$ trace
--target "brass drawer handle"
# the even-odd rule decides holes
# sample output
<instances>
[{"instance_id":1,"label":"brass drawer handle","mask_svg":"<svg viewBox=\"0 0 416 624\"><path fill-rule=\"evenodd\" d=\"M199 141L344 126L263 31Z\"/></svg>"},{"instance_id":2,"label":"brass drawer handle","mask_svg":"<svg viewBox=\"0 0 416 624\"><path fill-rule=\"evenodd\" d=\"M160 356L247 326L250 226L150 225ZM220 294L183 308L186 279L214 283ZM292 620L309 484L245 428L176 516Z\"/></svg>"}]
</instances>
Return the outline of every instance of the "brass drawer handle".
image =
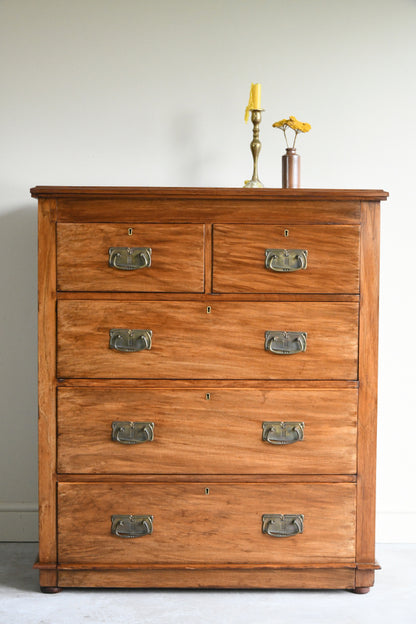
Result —
<instances>
[{"instance_id":1,"label":"brass drawer handle","mask_svg":"<svg viewBox=\"0 0 416 624\"><path fill-rule=\"evenodd\" d=\"M151 266L151 259L152 249L148 247L112 247L108 249L109 257L109 266L119 270L130 271L145 268Z\"/></svg>"},{"instance_id":2,"label":"brass drawer handle","mask_svg":"<svg viewBox=\"0 0 416 624\"><path fill-rule=\"evenodd\" d=\"M288 445L303 440L304 436L304 422L263 422L263 441L275 445Z\"/></svg>"},{"instance_id":3,"label":"brass drawer handle","mask_svg":"<svg viewBox=\"0 0 416 624\"><path fill-rule=\"evenodd\" d=\"M111 533L122 538L135 538L145 536L151 534L153 531L153 515L114 515L110 518L112 523L111 529Z\"/></svg>"},{"instance_id":4,"label":"brass drawer handle","mask_svg":"<svg viewBox=\"0 0 416 624\"><path fill-rule=\"evenodd\" d=\"M110 329L109 333L110 337L109 342L109 348L122 352L137 352L143 350L150 350L152 345L152 330L132 329L120 328L122 329Z\"/></svg>"},{"instance_id":5,"label":"brass drawer handle","mask_svg":"<svg viewBox=\"0 0 416 624\"><path fill-rule=\"evenodd\" d=\"M154 439L154 423L148 422L128 422L116 421L112 423L112 440L119 443L128 445L137 444L153 441Z\"/></svg>"},{"instance_id":6,"label":"brass drawer handle","mask_svg":"<svg viewBox=\"0 0 416 624\"><path fill-rule=\"evenodd\" d=\"M295 515L287 514L284 515L280 514L264 514L262 517L262 532L272 537L289 537L294 535L303 533L304 516L301 514L293 514Z\"/></svg>"},{"instance_id":7,"label":"brass drawer handle","mask_svg":"<svg viewBox=\"0 0 416 624\"><path fill-rule=\"evenodd\" d=\"M301 332L271 331L265 331L265 350L270 351L271 353L284 355L300 353L306 350L307 332Z\"/></svg>"},{"instance_id":8,"label":"brass drawer handle","mask_svg":"<svg viewBox=\"0 0 416 624\"><path fill-rule=\"evenodd\" d=\"M291 272L308 268L307 267L307 261L308 251L303 249L267 249L265 252L265 268L277 272Z\"/></svg>"}]
</instances>

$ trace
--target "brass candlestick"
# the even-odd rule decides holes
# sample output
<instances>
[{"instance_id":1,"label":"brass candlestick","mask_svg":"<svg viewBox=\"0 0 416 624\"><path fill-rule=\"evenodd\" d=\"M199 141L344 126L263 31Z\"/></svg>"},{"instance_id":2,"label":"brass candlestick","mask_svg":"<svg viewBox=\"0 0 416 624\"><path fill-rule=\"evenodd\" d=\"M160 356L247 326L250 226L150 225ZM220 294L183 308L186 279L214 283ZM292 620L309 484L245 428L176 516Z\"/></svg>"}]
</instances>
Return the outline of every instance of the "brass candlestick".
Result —
<instances>
[{"instance_id":1,"label":"brass candlestick","mask_svg":"<svg viewBox=\"0 0 416 624\"><path fill-rule=\"evenodd\" d=\"M252 179L245 183L244 187L251 188L263 188L264 184L259 180L258 175L258 159L261 148L261 143L259 139L259 134L260 130L259 126L261 121L261 114L265 109L251 109L251 120L253 124L253 138L250 144L251 151L253 156L253 170Z\"/></svg>"}]
</instances>

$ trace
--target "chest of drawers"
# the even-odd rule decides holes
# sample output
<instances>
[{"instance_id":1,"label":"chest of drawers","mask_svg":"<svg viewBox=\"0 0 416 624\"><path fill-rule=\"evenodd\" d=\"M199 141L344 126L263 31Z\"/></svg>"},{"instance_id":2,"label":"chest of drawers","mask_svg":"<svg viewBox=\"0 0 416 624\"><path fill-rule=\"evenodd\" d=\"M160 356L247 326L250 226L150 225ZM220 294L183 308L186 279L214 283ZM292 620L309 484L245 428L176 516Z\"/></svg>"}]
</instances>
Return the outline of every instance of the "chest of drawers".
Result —
<instances>
[{"instance_id":1,"label":"chest of drawers","mask_svg":"<svg viewBox=\"0 0 416 624\"><path fill-rule=\"evenodd\" d=\"M166 188L36 187L30 192L39 200L39 558L40 588L50 592L66 587L349 588L363 594L373 583L376 564L374 549L378 312L379 202L388 196L383 191Z\"/></svg>"}]
</instances>

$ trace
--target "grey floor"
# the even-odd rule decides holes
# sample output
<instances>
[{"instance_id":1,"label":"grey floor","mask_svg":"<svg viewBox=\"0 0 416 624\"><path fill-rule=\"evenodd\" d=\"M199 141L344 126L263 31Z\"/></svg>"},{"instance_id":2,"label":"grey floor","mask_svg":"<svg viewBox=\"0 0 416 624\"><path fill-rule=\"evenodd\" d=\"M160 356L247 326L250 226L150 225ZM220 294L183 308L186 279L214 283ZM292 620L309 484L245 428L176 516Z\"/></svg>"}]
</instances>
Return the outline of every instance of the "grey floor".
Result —
<instances>
[{"instance_id":1,"label":"grey floor","mask_svg":"<svg viewBox=\"0 0 416 624\"><path fill-rule=\"evenodd\" d=\"M39 593L37 572L31 569L37 554L37 543L0 543L0 624L136 624L273 624L416 624L416 545L378 545L377 556L383 567L377 574L375 587L367 595L358 595L345 591L333 591L205 590L65 590L55 596Z\"/></svg>"}]
</instances>

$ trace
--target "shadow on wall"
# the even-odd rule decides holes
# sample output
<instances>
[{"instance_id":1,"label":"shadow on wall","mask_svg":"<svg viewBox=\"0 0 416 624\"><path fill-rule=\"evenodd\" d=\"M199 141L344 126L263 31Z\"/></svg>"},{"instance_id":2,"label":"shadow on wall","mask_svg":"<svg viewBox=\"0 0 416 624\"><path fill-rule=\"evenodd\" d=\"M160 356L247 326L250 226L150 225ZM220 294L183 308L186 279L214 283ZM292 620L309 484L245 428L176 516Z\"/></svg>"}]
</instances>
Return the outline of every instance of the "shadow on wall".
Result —
<instances>
[{"instance_id":1,"label":"shadow on wall","mask_svg":"<svg viewBox=\"0 0 416 624\"><path fill-rule=\"evenodd\" d=\"M36 388L37 366L37 215L36 206L28 204L0 216L0 342L1 346L0 369L0 408L2 429L3 433L0 438L0 502L8 504L15 502L35 502L37 498L37 470L36 466L37 448L37 409Z\"/></svg>"}]
</instances>

